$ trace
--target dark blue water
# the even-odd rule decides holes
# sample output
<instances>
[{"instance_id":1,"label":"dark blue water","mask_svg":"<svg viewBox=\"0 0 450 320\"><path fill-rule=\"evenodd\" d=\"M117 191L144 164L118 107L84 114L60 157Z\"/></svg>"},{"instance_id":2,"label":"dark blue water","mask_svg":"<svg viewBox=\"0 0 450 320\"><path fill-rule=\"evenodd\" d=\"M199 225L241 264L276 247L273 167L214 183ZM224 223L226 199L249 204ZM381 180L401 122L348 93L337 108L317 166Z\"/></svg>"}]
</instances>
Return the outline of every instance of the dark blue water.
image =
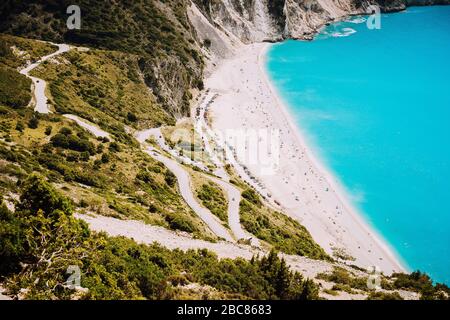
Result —
<instances>
[{"instance_id":1,"label":"dark blue water","mask_svg":"<svg viewBox=\"0 0 450 320\"><path fill-rule=\"evenodd\" d=\"M413 270L419 269L428 273L437 281L450 283L450 18L450 6L410 8L405 12L382 16L381 30L368 30L366 23L343 22L330 26L313 42L289 41L273 46L268 55L268 70L276 86L288 104L299 125L318 155L342 183L363 215L374 225Z\"/></svg>"}]
</instances>

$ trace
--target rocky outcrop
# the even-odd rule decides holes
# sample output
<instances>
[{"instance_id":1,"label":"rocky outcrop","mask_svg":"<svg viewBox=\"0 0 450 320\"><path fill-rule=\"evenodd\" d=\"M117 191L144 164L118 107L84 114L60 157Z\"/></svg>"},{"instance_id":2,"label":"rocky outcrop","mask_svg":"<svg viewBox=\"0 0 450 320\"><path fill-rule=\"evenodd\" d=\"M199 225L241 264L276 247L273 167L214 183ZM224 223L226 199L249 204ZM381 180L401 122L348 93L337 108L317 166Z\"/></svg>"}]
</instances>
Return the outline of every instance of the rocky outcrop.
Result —
<instances>
[{"instance_id":1,"label":"rocky outcrop","mask_svg":"<svg viewBox=\"0 0 450 320\"><path fill-rule=\"evenodd\" d=\"M416 5L449 4L450 0L375 0L371 1L367 0L224 0L220 1L204 0L192 0L211 24L223 32L234 36L244 43L267 41L277 41L288 38L309 39L324 25L349 15L362 14L368 13L368 7L373 4L378 5L383 13L404 10L407 6Z\"/></svg>"}]
</instances>

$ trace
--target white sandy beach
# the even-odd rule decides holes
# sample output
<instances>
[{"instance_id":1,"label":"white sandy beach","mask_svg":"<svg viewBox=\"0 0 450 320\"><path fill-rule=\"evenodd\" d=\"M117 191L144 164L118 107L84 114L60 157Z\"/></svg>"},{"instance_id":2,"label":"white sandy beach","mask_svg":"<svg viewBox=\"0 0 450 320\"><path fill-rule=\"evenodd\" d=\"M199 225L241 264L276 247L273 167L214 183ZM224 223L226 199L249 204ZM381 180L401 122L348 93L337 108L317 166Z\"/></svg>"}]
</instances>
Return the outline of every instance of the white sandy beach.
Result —
<instances>
[{"instance_id":1,"label":"white sandy beach","mask_svg":"<svg viewBox=\"0 0 450 320\"><path fill-rule=\"evenodd\" d=\"M376 266L388 275L394 271L406 271L405 266L384 241L352 206L336 180L313 155L278 95L268 79L265 69L265 56L270 44L255 44L242 46L234 57L223 61L211 74L205 83L211 94L217 94L210 106L210 115L213 121L213 130L225 131L232 129L280 129L280 152L279 167L275 174L262 175L257 165L250 162L245 157L238 160L246 165L264 186L263 191L270 195L271 203L278 202L285 213L298 220L309 230L313 237L330 255L334 248L345 249L346 253L355 258L351 263L365 268Z\"/></svg>"}]
</instances>

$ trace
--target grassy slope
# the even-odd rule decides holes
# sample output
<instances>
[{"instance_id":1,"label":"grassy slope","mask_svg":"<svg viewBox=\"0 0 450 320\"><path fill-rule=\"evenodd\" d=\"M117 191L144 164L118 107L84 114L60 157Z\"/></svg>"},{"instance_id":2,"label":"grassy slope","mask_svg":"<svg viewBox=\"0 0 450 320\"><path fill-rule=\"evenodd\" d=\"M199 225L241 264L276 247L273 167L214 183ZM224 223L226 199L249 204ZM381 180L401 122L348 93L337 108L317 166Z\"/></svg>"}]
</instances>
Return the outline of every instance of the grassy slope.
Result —
<instances>
[{"instance_id":1,"label":"grassy slope","mask_svg":"<svg viewBox=\"0 0 450 320\"><path fill-rule=\"evenodd\" d=\"M321 247L315 242L306 228L295 220L287 216L264 205L260 201L258 196L250 188L245 191L253 194L253 196L242 199L240 205L240 212L241 222L244 228L249 232L253 234L258 238L267 242L277 249L288 254L295 254L315 259L330 259Z\"/></svg>"},{"instance_id":2,"label":"grassy slope","mask_svg":"<svg viewBox=\"0 0 450 320\"><path fill-rule=\"evenodd\" d=\"M318 244L314 240L306 228L297 221L269 207L254 190L242 180L231 166L227 165L225 168L230 176L230 182L242 191L242 199L240 203L240 220L243 228L260 239L269 244L279 251L289 254L295 254L315 259L326 260L330 260L330 258Z\"/></svg>"},{"instance_id":3,"label":"grassy slope","mask_svg":"<svg viewBox=\"0 0 450 320\"><path fill-rule=\"evenodd\" d=\"M9 211L2 203L0 207L0 277L0 281L4 282L10 294L19 295L23 298L34 299L156 299L199 298L199 293L194 292L185 285L190 284L211 287L202 294L201 298L207 299L211 290L214 298L293 299L316 299L318 291L317 286L310 281L305 281L300 274L291 272L284 262L273 253L266 257L249 261L238 259L234 260L226 259L218 260L216 256L205 250L183 252L178 250L171 251L156 245L139 245L130 239L108 237L103 234L91 233L84 222L74 219L72 215L73 211L70 202L41 177L34 174L29 176L20 189L20 199L14 212ZM69 266L77 266L81 272L81 286L86 289L81 291L68 287L65 283Z\"/></svg>"},{"instance_id":4,"label":"grassy slope","mask_svg":"<svg viewBox=\"0 0 450 320\"><path fill-rule=\"evenodd\" d=\"M64 193L70 196L79 207L86 211L127 219L137 219L169 228L193 233L195 236L210 239L215 238L202 222L183 201L175 186L167 183L166 178L169 173L163 165L158 163L140 150L136 142L124 130L119 121L110 116L108 125L102 125L105 129L116 128L112 131L115 142L98 140L72 122L58 115L37 115L23 105L15 108L9 103L2 103L0 105L0 167L1 173L0 188L3 194L14 192L16 185L15 181L23 179L26 175L34 171L40 172L58 185ZM125 85L121 89L126 100L138 100L142 109L136 109L134 113L138 115L151 109L153 105L152 101L146 102L145 96L147 91L142 82L133 82L112 62L104 57L104 51L95 51L85 54L93 61L104 60L102 68L109 69L114 81L97 76L99 86L107 82L109 90L116 92L120 90L120 84ZM50 53L40 48L40 42L8 37L11 45L21 46L25 55L18 57L13 54L2 60L1 68L8 68L15 77L19 73L4 65L23 65L23 57L35 55L35 60L39 55ZM64 126L72 131L71 138L81 140L92 149L90 154L69 148L55 147L51 140ZM46 73L47 68L49 80L58 72L67 73L67 71L79 72L88 80L80 82L79 90L88 90L95 77L88 77L83 70L76 68L62 59L60 64L48 63L37 72ZM90 118L97 112L108 120L108 114L98 111L84 102L81 97L73 93L75 100L86 107L86 113L77 112ZM30 95L30 86L16 85L17 95ZM68 102L71 111L81 110L81 105ZM67 84L67 93L76 89L74 85ZM34 42L40 53L25 50L33 48ZM50 81L50 86L57 81ZM139 121L133 124L139 126Z\"/></svg>"},{"instance_id":5,"label":"grassy slope","mask_svg":"<svg viewBox=\"0 0 450 320\"><path fill-rule=\"evenodd\" d=\"M19 108L27 106L31 99L31 94L30 89L32 81L25 76L20 74L17 69L25 65L29 61L36 61L41 57L54 51L55 47L51 45L44 43L7 35L0 34L0 106L8 106L14 108Z\"/></svg>"},{"instance_id":6,"label":"grassy slope","mask_svg":"<svg viewBox=\"0 0 450 320\"><path fill-rule=\"evenodd\" d=\"M173 123L173 118L156 103L155 98L145 85L139 71L137 60L138 56L112 51L94 50L84 51L73 50L58 58L59 64L45 62L31 73L48 81L52 105L58 113L69 113L76 114L97 124L109 131L119 128L123 124L137 128L148 128Z\"/></svg>"},{"instance_id":7,"label":"grassy slope","mask_svg":"<svg viewBox=\"0 0 450 320\"><path fill-rule=\"evenodd\" d=\"M208 179L205 175L195 171L191 169L192 186L194 194L202 205L207 208L215 215L219 218L226 227L228 227L228 202L226 194L224 190L220 186Z\"/></svg>"}]
</instances>

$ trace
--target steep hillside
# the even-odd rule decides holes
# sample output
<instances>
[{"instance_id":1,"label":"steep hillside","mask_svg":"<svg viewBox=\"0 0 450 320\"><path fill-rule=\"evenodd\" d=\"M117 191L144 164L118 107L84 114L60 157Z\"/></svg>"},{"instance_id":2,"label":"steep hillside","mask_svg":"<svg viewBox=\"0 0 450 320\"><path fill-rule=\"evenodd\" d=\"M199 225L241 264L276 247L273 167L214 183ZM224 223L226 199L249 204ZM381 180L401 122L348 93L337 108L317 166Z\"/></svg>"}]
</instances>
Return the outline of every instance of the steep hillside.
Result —
<instances>
[{"instance_id":1,"label":"steep hillside","mask_svg":"<svg viewBox=\"0 0 450 320\"><path fill-rule=\"evenodd\" d=\"M7 0L0 3L0 32L31 38L51 41L59 43L63 42L101 49L118 51L132 54L138 56L138 66L144 77L146 83L152 91L161 107L170 114L177 117L189 114L190 89L202 86L202 74L203 62L196 43L194 34L186 13L189 2L185 0L160 1L156 0L124 1L105 1L83 0L77 2L81 9L81 17L82 25L80 30L68 30L66 26L67 15L66 8L73 3L67 0L61 1L26 0L17 1Z\"/></svg>"},{"instance_id":2,"label":"steep hillside","mask_svg":"<svg viewBox=\"0 0 450 320\"><path fill-rule=\"evenodd\" d=\"M229 172L230 184L236 187L240 199L229 197L228 191L205 177L218 179L211 166L208 171L195 166L176 162L180 171L190 172L191 187L182 188L175 170L161 159L179 159L158 144L156 136L139 141L138 133L166 126L161 135L177 127L176 118L189 115L193 92L202 90L206 59L213 63L238 52L240 44L261 41L277 41L286 38L309 38L323 24L350 14L363 12L369 1L357 0L106 0L79 0L83 19L81 30L68 30L66 26L68 0L3 0L0 6L0 288L5 287L8 295L21 299L197 299L201 298L286 299L319 299L319 292L331 296L355 292L363 298L399 298L398 289L419 292L427 299L449 297L449 288L434 284L422 273L385 278L384 288L394 296L370 293L362 284L367 283L368 272L354 266L345 266L327 255L300 223L273 209L250 186ZM258 238L261 246L254 245L251 238L237 237L224 241L186 199L183 190L192 190L196 200L229 230L230 203L235 203L237 222L252 237ZM122 234L126 239L92 231L80 218L108 218L122 226L136 223L139 235L149 229L153 236L160 231L159 245L149 242L137 245L134 233ZM30 75L47 84L45 93L50 113L34 112L33 106L36 95ZM71 44L70 49L41 63L28 74L21 74L19 70L57 50L54 44L40 40ZM83 273L82 288L67 288L65 278L68 265L78 265ZM234 248L227 253L235 259L220 259L198 243ZM182 251L163 248L170 237L193 244L194 250ZM400 10L414 1L380 1L385 11ZM199 150L204 151L204 141L196 145L187 140L185 146L192 154ZM312 271L312 281L291 270ZM86 124L107 134L100 137L87 128ZM292 260L281 260L272 250L279 250L282 256ZM236 255L241 251L249 250L250 256ZM266 254L249 260L254 252ZM316 265L323 271L317 279ZM179 138L173 144L183 144Z\"/></svg>"},{"instance_id":3,"label":"steep hillside","mask_svg":"<svg viewBox=\"0 0 450 320\"><path fill-rule=\"evenodd\" d=\"M43 64L33 71L49 80L50 103L57 113L42 115L35 112L28 105L31 98L30 81L13 67L24 65L28 59L35 60L55 50L54 46L42 42L5 35L0 35L4 53L0 61L0 194L14 204L17 185L31 173L37 172L59 187L82 211L127 219L143 220L147 223L190 233L195 236L210 239L214 237L184 202L174 184L168 181L172 175L166 168L142 152L131 136L125 132L124 124L134 127L157 125L158 114L142 80L127 72L122 66L135 62L132 55L116 52L107 52L100 50L80 51L74 50ZM85 131L74 122L61 115L69 112L87 118L112 134L109 138L101 139Z\"/></svg>"}]
</instances>

